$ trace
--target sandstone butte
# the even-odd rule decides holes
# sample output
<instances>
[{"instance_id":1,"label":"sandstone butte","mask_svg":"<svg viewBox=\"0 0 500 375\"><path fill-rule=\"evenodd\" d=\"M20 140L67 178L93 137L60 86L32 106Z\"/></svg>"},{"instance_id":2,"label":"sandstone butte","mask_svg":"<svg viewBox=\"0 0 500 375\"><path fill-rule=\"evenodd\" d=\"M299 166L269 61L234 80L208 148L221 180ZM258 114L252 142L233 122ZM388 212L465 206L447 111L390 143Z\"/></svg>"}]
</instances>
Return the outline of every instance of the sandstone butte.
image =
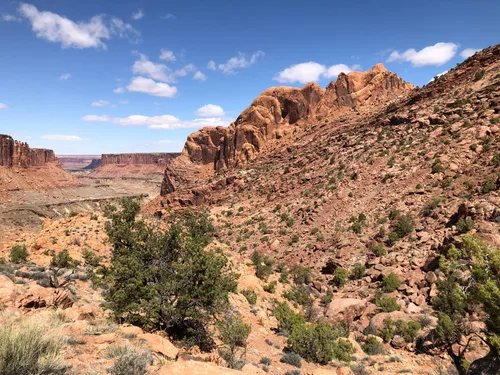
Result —
<instances>
[{"instance_id":1,"label":"sandstone butte","mask_svg":"<svg viewBox=\"0 0 500 375\"><path fill-rule=\"evenodd\" d=\"M0 134L0 166L13 167L20 167L27 168L33 166L43 166L48 163L57 161L54 151L48 149L30 148L27 143L16 141L10 136Z\"/></svg>"},{"instance_id":2,"label":"sandstone butte","mask_svg":"<svg viewBox=\"0 0 500 375\"><path fill-rule=\"evenodd\" d=\"M395 74L390 72L381 64L376 64L372 69L364 72L340 73L336 82L332 82L323 90L317 83L308 83L302 89L282 86L269 88L261 93L238 117L228 128L220 127L206 127L189 135L180 156L167 166L160 194L164 196L177 190L179 186L194 187L196 180L214 172L244 164L255 159L257 155L273 149L279 141L291 138L296 131L301 131L298 126L306 122L316 124L325 119L332 120L352 111L360 112L370 110L412 90L415 86L404 81Z\"/></svg>"}]
</instances>

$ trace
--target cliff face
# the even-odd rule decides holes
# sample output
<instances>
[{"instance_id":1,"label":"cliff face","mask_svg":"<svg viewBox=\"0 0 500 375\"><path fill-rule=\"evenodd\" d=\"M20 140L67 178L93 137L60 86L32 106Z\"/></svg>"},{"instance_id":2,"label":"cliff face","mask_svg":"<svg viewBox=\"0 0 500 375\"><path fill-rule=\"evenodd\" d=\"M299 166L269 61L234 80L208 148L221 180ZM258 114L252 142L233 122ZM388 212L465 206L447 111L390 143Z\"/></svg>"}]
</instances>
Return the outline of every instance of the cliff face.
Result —
<instances>
[{"instance_id":1,"label":"cliff face","mask_svg":"<svg viewBox=\"0 0 500 375\"><path fill-rule=\"evenodd\" d=\"M170 160L180 155L179 153L130 153L128 154L103 154L101 158L101 165L105 166L108 165L145 165L143 164L153 165L166 166Z\"/></svg>"},{"instance_id":2,"label":"cliff face","mask_svg":"<svg viewBox=\"0 0 500 375\"><path fill-rule=\"evenodd\" d=\"M0 165L10 167L21 167L26 168L34 166L42 166L48 163L57 161L55 154L52 150L44 149L30 148L27 143L17 141L7 135L0 135Z\"/></svg>"},{"instance_id":3,"label":"cliff face","mask_svg":"<svg viewBox=\"0 0 500 375\"><path fill-rule=\"evenodd\" d=\"M404 81L394 73L388 72L382 64L378 64L366 72L352 72L348 74L341 73L336 82L332 82L323 90L317 83L309 83L302 88L280 87L272 87L261 93L253 102L227 129L220 127L215 128L207 127L193 133L187 139L181 157L166 168L162 196L176 190L177 185L184 185L185 176L183 171L202 166L211 166L215 171L244 164L256 158L258 154L272 150L276 145L275 141L291 136L297 129L297 125L305 123L316 124L324 120L331 120L349 111L361 111L373 108L411 90L414 86ZM193 178L197 177L195 172Z\"/></svg>"}]
</instances>

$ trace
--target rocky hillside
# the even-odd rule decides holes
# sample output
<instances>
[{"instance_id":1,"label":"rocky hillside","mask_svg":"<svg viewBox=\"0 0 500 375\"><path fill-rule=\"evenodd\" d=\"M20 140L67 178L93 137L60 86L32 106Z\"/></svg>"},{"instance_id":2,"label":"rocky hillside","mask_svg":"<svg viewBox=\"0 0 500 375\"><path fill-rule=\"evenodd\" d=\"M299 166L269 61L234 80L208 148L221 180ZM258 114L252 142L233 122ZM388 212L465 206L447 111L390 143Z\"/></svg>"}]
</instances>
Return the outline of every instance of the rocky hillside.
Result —
<instances>
[{"instance_id":1,"label":"rocky hillside","mask_svg":"<svg viewBox=\"0 0 500 375\"><path fill-rule=\"evenodd\" d=\"M220 170L241 165L253 160L261 153L265 153L275 149L277 145L285 143L292 140L304 131L301 125L312 126L328 119L333 119L350 112L366 112L412 89L413 85L405 82L395 74L388 72L382 64L378 64L366 72L352 72L348 74L341 73L336 82L332 82L323 90L317 83L309 83L301 89L288 87L275 87L265 90L253 102L228 128L216 127L206 127L190 135L187 140L181 157L176 160L166 172L162 194L168 194L176 185L196 180L202 170Z\"/></svg>"}]
</instances>

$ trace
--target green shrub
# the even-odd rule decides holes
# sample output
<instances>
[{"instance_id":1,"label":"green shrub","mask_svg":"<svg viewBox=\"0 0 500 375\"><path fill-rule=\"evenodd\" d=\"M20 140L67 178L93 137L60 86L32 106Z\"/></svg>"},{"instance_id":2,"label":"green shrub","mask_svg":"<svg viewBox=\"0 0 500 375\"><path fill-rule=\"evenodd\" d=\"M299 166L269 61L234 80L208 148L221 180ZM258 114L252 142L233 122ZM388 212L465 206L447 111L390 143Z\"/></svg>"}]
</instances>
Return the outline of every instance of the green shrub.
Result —
<instances>
[{"instance_id":1,"label":"green shrub","mask_svg":"<svg viewBox=\"0 0 500 375\"><path fill-rule=\"evenodd\" d=\"M254 305L256 304L257 300L257 294L252 290L244 290L240 292L242 293L241 294L245 296L249 304L253 306Z\"/></svg>"},{"instance_id":2,"label":"green shrub","mask_svg":"<svg viewBox=\"0 0 500 375\"><path fill-rule=\"evenodd\" d=\"M75 217L79 214L77 212L71 211L69 215L71 217Z\"/></svg>"},{"instance_id":3,"label":"green shrub","mask_svg":"<svg viewBox=\"0 0 500 375\"><path fill-rule=\"evenodd\" d=\"M375 255L380 257L381 256L385 255L388 252L382 243L377 243L372 247L372 251Z\"/></svg>"},{"instance_id":4,"label":"green shrub","mask_svg":"<svg viewBox=\"0 0 500 375\"><path fill-rule=\"evenodd\" d=\"M343 288L345 285L346 280L348 276L348 271L344 269L339 267L334 272L334 276L332 280L332 285L336 286L339 288Z\"/></svg>"},{"instance_id":5,"label":"green shrub","mask_svg":"<svg viewBox=\"0 0 500 375\"><path fill-rule=\"evenodd\" d=\"M274 261L269 257L264 255L257 251L254 251L250 258L256 269L256 276L262 280L266 280L273 271Z\"/></svg>"},{"instance_id":6,"label":"green shrub","mask_svg":"<svg viewBox=\"0 0 500 375\"><path fill-rule=\"evenodd\" d=\"M13 263L17 264L24 263L26 262L29 255L25 245L15 245L11 248L10 253L10 262Z\"/></svg>"},{"instance_id":7,"label":"green shrub","mask_svg":"<svg viewBox=\"0 0 500 375\"><path fill-rule=\"evenodd\" d=\"M432 166L431 171L432 174L442 173L444 171L444 167L441 164L440 160L439 159L435 161Z\"/></svg>"},{"instance_id":8,"label":"green shrub","mask_svg":"<svg viewBox=\"0 0 500 375\"><path fill-rule=\"evenodd\" d=\"M394 226L394 232L399 236L397 237L402 238L410 234L413 230L414 226L414 222L412 216L409 214L405 214L407 215L402 215L397 218L395 223Z\"/></svg>"},{"instance_id":9,"label":"green shrub","mask_svg":"<svg viewBox=\"0 0 500 375\"><path fill-rule=\"evenodd\" d=\"M495 152L492 158L492 164L496 167L500 166L500 153L496 152Z\"/></svg>"},{"instance_id":10,"label":"green shrub","mask_svg":"<svg viewBox=\"0 0 500 375\"><path fill-rule=\"evenodd\" d=\"M291 301L297 302L299 304L303 306L305 306L312 305L313 301L310 295L309 288L306 286L303 285L299 286L295 286L293 287L289 290L283 293L283 297Z\"/></svg>"},{"instance_id":11,"label":"green shrub","mask_svg":"<svg viewBox=\"0 0 500 375\"><path fill-rule=\"evenodd\" d=\"M295 353L289 352L285 352L280 359L280 362L292 365L292 366L300 368L302 365L301 360L302 362L302 360L301 356Z\"/></svg>"},{"instance_id":12,"label":"green shrub","mask_svg":"<svg viewBox=\"0 0 500 375\"><path fill-rule=\"evenodd\" d=\"M306 267L298 265L296 265L293 270L293 277L294 283L299 284L307 284L311 283L312 279L312 270L310 267Z\"/></svg>"},{"instance_id":13,"label":"green shrub","mask_svg":"<svg viewBox=\"0 0 500 375\"><path fill-rule=\"evenodd\" d=\"M103 260L103 256L98 256L93 252L89 250L85 250L82 254L84 260L86 265L94 267L96 267L100 266L100 262Z\"/></svg>"},{"instance_id":14,"label":"green shrub","mask_svg":"<svg viewBox=\"0 0 500 375\"><path fill-rule=\"evenodd\" d=\"M219 331L219 338L225 346L225 348L219 351L221 355L226 362L229 368L240 369L245 363L238 354L238 348L246 348L247 340L251 330L251 326L245 323L240 315L230 315L217 324Z\"/></svg>"},{"instance_id":15,"label":"green shrub","mask_svg":"<svg viewBox=\"0 0 500 375\"><path fill-rule=\"evenodd\" d=\"M274 310L274 315L278 322L278 330L283 333L289 335L292 331L294 326L301 325L305 324L305 320L302 315L294 312L289 306L286 302L277 303L277 304Z\"/></svg>"},{"instance_id":16,"label":"green shrub","mask_svg":"<svg viewBox=\"0 0 500 375\"><path fill-rule=\"evenodd\" d=\"M475 74L474 81L478 81L482 79L483 78L485 74L485 70L483 69L478 70Z\"/></svg>"},{"instance_id":17,"label":"green shrub","mask_svg":"<svg viewBox=\"0 0 500 375\"><path fill-rule=\"evenodd\" d=\"M385 352L384 347L375 337L371 336L365 342L361 347L364 352L369 355L375 355L384 354Z\"/></svg>"},{"instance_id":18,"label":"green shrub","mask_svg":"<svg viewBox=\"0 0 500 375\"><path fill-rule=\"evenodd\" d=\"M266 357L262 357L260 360L260 363L267 366L271 365L272 361L270 358Z\"/></svg>"},{"instance_id":19,"label":"green shrub","mask_svg":"<svg viewBox=\"0 0 500 375\"><path fill-rule=\"evenodd\" d=\"M459 219L456 225L457 232L460 234L466 233L467 232L473 229L475 224L473 219L470 217L466 217L465 220L462 218Z\"/></svg>"},{"instance_id":20,"label":"green shrub","mask_svg":"<svg viewBox=\"0 0 500 375\"><path fill-rule=\"evenodd\" d=\"M160 326L177 339L184 339L187 345L194 344L204 347L211 345L212 341L208 333L207 326L212 323L216 314L221 313L229 306L228 294L236 291L237 275L229 269L227 258L218 250L207 250L206 246L210 243L214 229L207 212L199 212L195 214L188 210L180 216L176 215L169 218L169 227L164 231L151 226L143 220L137 220L136 216L140 209L139 205L133 200L122 200L122 209L118 210L112 206L107 208L105 212L109 219L105 227L109 240L113 246L112 253L109 291L104 297L106 302L105 306L111 310L116 320L140 326L147 330L155 329Z\"/></svg>"},{"instance_id":21,"label":"green shrub","mask_svg":"<svg viewBox=\"0 0 500 375\"><path fill-rule=\"evenodd\" d=\"M350 278L354 280L358 280L364 277L365 276L366 268L364 265L360 263L356 263L350 274Z\"/></svg>"},{"instance_id":22,"label":"green shrub","mask_svg":"<svg viewBox=\"0 0 500 375\"><path fill-rule=\"evenodd\" d=\"M326 322L321 322L316 324L298 325L294 327L290 336L287 342L291 349L305 359L311 362L325 364L334 359L345 361L350 361L354 352L351 344L347 341L339 339L339 332Z\"/></svg>"},{"instance_id":23,"label":"green shrub","mask_svg":"<svg viewBox=\"0 0 500 375\"><path fill-rule=\"evenodd\" d=\"M281 264L279 267L280 277L279 276L279 281L282 283L288 283L288 279L289 273L287 266L285 264Z\"/></svg>"},{"instance_id":24,"label":"green shrub","mask_svg":"<svg viewBox=\"0 0 500 375\"><path fill-rule=\"evenodd\" d=\"M301 375L300 371L298 370L289 370L291 371L287 371L282 375Z\"/></svg>"},{"instance_id":25,"label":"green shrub","mask_svg":"<svg viewBox=\"0 0 500 375\"><path fill-rule=\"evenodd\" d=\"M440 198L436 198L429 202L424 205L423 212L424 216L430 216L439 205L440 204L442 200Z\"/></svg>"},{"instance_id":26,"label":"green shrub","mask_svg":"<svg viewBox=\"0 0 500 375\"><path fill-rule=\"evenodd\" d=\"M65 365L62 359L61 352L63 344L62 339L54 331L50 324L32 318L16 323L3 323L0 329L0 374L11 375L47 374L62 375L68 372L69 366Z\"/></svg>"},{"instance_id":27,"label":"green shrub","mask_svg":"<svg viewBox=\"0 0 500 375\"><path fill-rule=\"evenodd\" d=\"M267 284L263 285L263 290L266 292L270 293L274 293L276 291L277 281L275 280Z\"/></svg>"},{"instance_id":28,"label":"green shrub","mask_svg":"<svg viewBox=\"0 0 500 375\"><path fill-rule=\"evenodd\" d=\"M496 191L496 184L494 180L493 179L489 179L483 184L482 188L482 192L485 194L489 193L490 192Z\"/></svg>"},{"instance_id":29,"label":"green shrub","mask_svg":"<svg viewBox=\"0 0 500 375\"><path fill-rule=\"evenodd\" d=\"M399 311L401 307L397 302L396 298L394 297L382 297L378 299L376 299L376 303L379 312L386 312Z\"/></svg>"},{"instance_id":30,"label":"green shrub","mask_svg":"<svg viewBox=\"0 0 500 375\"><path fill-rule=\"evenodd\" d=\"M68 250L66 249L65 249L60 252L56 254L54 254L51 260L50 265L51 267L62 268L71 268L76 266L75 260L71 257Z\"/></svg>"},{"instance_id":31,"label":"green shrub","mask_svg":"<svg viewBox=\"0 0 500 375\"><path fill-rule=\"evenodd\" d=\"M383 290L387 293L391 293L398 289L401 284L401 280L399 278L396 274L391 272L390 274L384 277L383 276L382 286Z\"/></svg>"},{"instance_id":32,"label":"green shrub","mask_svg":"<svg viewBox=\"0 0 500 375\"><path fill-rule=\"evenodd\" d=\"M398 320L393 323L392 318L388 317L383 320L383 328L380 334L384 341L384 342L388 342L396 335L402 336L406 343L410 343L415 340L421 327L419 323L415 321L406 322L402 320Z\"/></svg>"}]
</instances>

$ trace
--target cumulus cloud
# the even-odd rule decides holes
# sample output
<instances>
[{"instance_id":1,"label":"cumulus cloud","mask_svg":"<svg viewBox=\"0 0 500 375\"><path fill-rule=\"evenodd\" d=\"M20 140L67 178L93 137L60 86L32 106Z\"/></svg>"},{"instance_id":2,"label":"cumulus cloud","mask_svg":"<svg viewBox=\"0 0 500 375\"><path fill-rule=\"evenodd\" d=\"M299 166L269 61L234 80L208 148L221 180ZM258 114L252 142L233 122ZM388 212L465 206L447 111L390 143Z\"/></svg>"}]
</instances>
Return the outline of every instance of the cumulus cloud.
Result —
<instances>
[{"instance_id":1,"label":"cumulus cloud","mask_svg":"<svg viewBox=\"0 0 500 375\"><path fill-rule=\"evenodd\" d=\"M116 124L126 127L135 126L146 126L151 129L172 130L186 128L199 128L207 126L228 126L232 120L221 117L203 118L199 118L192 120L183 120L171 115L150 116L138 115L132 115L125 118L93 115L88 115L81 118L82 121L95 122L104 122Z\"/></svg>"},{"instance_id":2,"label":"cumulus cloud","mask_svg":"<svg viewBox=\"0 0 500 375\"><path fill-rule=\"evenodd\" d=\"M204 117L221 117L225 116L224 109L220 106L212 104L208 104L201 107L195 112L197 116Z\"/></svg>"},{"instance_id":3,"label":"cumulus cloud","mask_svg":"<svg viewBox=\"0 0 500 375\"><path fill-rule=\"evenodd\" d=\"M104 15L94 16L88 21L75 22L67 18L48 11L39 11L34 5L23 3L18 8L19 13L31 23L32 29L38 37L56 43L60 43L63 48L106 48L105 40L109 40L113 34L123 38L127 38L134 42L140 40L140 33L130 25L125 23L119 19L114 17L108 22Z\"/></svg>"},{"instance_id":4,"label":"cumulus cloud","mask_svg":"<svg viewBox=\"0 0 500 375\"><path fill-rule=\"evenodd\" d=\"M88 139L80 137L79 136L69 135L44 135L40 137L45 140L58 141L83 141Z\"/></svg>"},{"instance_id":5,"label":"cumulus cloud","mask_svg":"<svg viewBox=\"0 0 500 375\"><path fill-rule=\"evenodd\" d=\"M216 65L215 61L211 60L210 60L207 65L207 68L210 70L216 70Z\"/></svg>"},{"instance_id":6,"label":"cumulus cloud","mask_svg":"<svg viewBox=\"0 0 500 375\"><path fill-rule=\"evenodd\" d=\"M474 55L475 53L480 51L480 49L469 48L465 48L459 55L465 59L466 59Z\"/></svg>"},{"instance_id":7,"label":"cumulus cloud","mask_svg":"<svg viewBox=\"0 0 500 375\"><path fill-rule=\"evenodd\" d=\"M132 67L133 73L142 75L146 75L153 79L164 82L170 82L171 79L166 73L169 69L166 65L162 64L155 63L151 61L144 55L140 54L139 60L135 61Z\"/></svg>"},{"instance_id":8,"label":"cumulus cloud","mask_svg":"<svg viewBox=\"0 0 500 375\"><path fill-rule=\"evenodd\" d=\"M193 79L196 80L205 81L206 79L206 75L201 72L202 71L198 71L193 75Z\"/></svg>"},{"instance_id":9,"label":"cumulus cloud","mask_svg":"<svg viewBox=\"0 0 500 375\"><path fill-rule=\"evenodd\" d=\"M157 82L152 79L143 77L134 77L131 82L127 87L128 91L135 92L145 93L150 95L162 97L167 97L171 98L175 96L177 92L177 88L175 86L171 86L166 83Z\"/></svg>"},{"instance_id":10,"label":"cumulus cloud","mask_svg":"<svg viewBox=\"0 0 500 375\"><path fill-rule=\"evenodd\" d=\"M447 42L448 43L440 42L434 45L426 47L418 51L412 48L407 50L402 53L398 51L393 51L387 60L387 62L402 61L410 62L414 67L420 67L430 65L440 66L451 60L457 52L458 48L458 44Z\"/></svg>"},{"instance_id":11,"label":"cumulus cloud","mask_svg":"<svg viewBox=\"0 0 500 375\"><path fill-rule=\"evenodd\" d=\"M315 82L323 78L333 78L338 76L342 72L346 74L355 70L359 69L359 65L354 65L350 67L344 64L338 64L328 67L313 61L297 64L291 66L278 73L273 79L281 83L287 83L298 82L304 84L308 82Z\"/></svg>"},{"instance_id":12,"label":"cumulus cloud","mask_svg":"<svg viewBox=\"0 0 500 375\"><path fill-rule=\"evenodd\" d=\"M10 14L3 14L2 16L2 20L6 22L20 22L21 20L20 18Z\"/></svg>"},{"instance_id":13,"label":"cumulus cloud","mask_svg":"<svg viewBox=\"0 0 500 375\"><path fill-rule=\"evenodd\" d=\"M139 9L138 11L132 14L132 19L137 20L139 20L143 18L144 16L144 11L143 13L142 9Z\"/></svg>"},{"instance_id":14,"label":"cumulus cloud","mask_svg":"<svg viewBox=\"0 0 500 375\"><path fill-rule=\"evenodd\" d=\"M125 105L129 103L129 102L125 100L122 100L118 102L122 105Z\"/></svg>"},{"instance_id":15,"label":"cumulus cloud","mask_svg":"<svg viewBox=\"0 0 500 375\"><path fill-rule=\"evenodd\" d=\"M125 92L125 88L121 87L119 87L113 90L113 92L117 94L123 94Z\"/></svg>"},{"instance_id":16,"label":"cumulus cloud","mask_svg":"<svg viewBox=\"0 0 500 375\"><path fill-rule=\"evenodd\" d=\"M170 13L166 14L160 17L162 19L167 19L165 20L174 19L177 17L173 14Z\"/></svg>"},{"instance_id":17,"label":"cumulus cloud","mask_svg":"<svg viewBox=\"0 0 500 375\"><path fill-rule=\"evenodd\" d=\"M8 107L6 104L2 103L0 103L0 109L7 109Z\"/></svg>"},{"instance_id":18,"label":"cumulus cloud","mask_svg":"<svg viewBox=\"0 0 500 375\"><path fill-rule=\"evenodd\" d=\"M111 103L109 101L103 100L99 100L94 102L93 102L90 104L94 107L100 107L109 106Z\"/></svg>"},{"instance_id":19,"label":"cumulus cloud","mask_svg":"<svg viewBox=\"0 0 500 375\"><path fill-rule=\"evenodd\" d=\"M169 62L174 62L176 61L176 57L173 51L161 49L160 60L171 61Z\"/></svg>"},{"instance_id":20,"label":"cumulus cloud","mask_svg":"<svg viewBox=\"0 0 500 375\"><path fill-rule=\"evenodd\" d=\"M69 79L73 76L69 73L64 73L66 74L62 74L59 78L59 80L64 80L64 81Z\"/></svg>"},{"instance_id":21,"label":"cumulus cloud","mask_svg":"<svg viewBox=\"0 0 500 375\"><path fill-rule=\"evenodd\" d=\"M248 58L247 58L245 54L241 53L231 58L224 64L219 64L218 69L227 74L231 74L236 72L236 70L249 67L249 66L254 64L257 60L265 55L263 51L258 51ZM209 64L210 66L210 61Z\"/></svg>"}]
</instances>

